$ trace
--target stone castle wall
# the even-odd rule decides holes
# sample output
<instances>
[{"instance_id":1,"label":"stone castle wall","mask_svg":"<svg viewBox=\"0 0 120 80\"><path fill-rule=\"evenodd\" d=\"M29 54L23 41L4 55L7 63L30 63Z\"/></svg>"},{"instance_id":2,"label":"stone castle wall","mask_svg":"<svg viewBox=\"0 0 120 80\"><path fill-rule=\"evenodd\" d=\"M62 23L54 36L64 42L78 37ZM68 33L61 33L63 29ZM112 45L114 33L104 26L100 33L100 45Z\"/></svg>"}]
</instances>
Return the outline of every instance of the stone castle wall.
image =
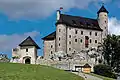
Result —
<instances>
[{"instance_id":1,"label":"stone castle wall","mask_svg":"<svg viewBox=\"0 0 120 80\"><path fill-rule=\"evenodd\" d=\"M45 40L44 43L44 57L45 59L49 59L51 54L55 53L55 40Z\"/></svg>"}]
</instances>

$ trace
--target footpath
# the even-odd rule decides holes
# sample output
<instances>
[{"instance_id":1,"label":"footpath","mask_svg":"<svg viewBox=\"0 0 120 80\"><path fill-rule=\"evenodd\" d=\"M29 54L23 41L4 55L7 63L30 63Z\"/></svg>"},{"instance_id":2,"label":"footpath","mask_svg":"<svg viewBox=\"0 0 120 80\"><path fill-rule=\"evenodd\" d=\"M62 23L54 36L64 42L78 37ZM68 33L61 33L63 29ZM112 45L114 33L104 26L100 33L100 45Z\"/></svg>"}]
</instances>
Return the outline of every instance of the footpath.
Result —
<instances>
[{"instance_id":1,"label":"footpath","mask_svg":"<svg viewBox=\"0 0 120 80\"><path fill-rule=\"evenodd\" d=\"M71 72L82 77L86 80L104 80L102 79L88 74L75 72Z\"/></svg>"}]
</instances>

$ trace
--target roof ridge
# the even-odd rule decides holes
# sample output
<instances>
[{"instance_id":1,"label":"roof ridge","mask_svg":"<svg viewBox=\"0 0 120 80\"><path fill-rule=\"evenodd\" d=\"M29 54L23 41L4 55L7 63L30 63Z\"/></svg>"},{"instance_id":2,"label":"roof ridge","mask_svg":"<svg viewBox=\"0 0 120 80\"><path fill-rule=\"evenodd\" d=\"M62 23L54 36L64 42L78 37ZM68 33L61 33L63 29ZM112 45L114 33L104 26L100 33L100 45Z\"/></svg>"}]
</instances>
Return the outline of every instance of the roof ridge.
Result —
<instances>
[{"instance_id":1,"label":"roof ridge","mask_svg":"<svg viewBox=\"0 0 120 80\"><path fill-rule=\"evenodd\" d=\"M97 20L97 17L96 19L92 18L85 17L81 16L78 16L66 14L60 14L62 15L74 17L83 18L94 20Z\"/></svg>"}]
</instances>

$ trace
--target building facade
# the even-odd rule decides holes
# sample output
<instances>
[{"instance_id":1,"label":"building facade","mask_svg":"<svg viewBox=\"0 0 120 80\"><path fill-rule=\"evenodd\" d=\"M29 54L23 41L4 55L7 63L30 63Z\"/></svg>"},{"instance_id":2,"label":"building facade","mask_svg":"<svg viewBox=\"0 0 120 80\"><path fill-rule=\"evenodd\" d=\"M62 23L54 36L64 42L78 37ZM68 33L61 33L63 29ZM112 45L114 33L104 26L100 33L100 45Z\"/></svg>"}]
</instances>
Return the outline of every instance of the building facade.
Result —
<instances>
[{"instance_id":1,"label":"building facade","mask_svg":"<svg viewBox=\"0 0 120 80\"><path fill-rule=\"evenodd\" d=\"M41 39L45 40L44 41L44 57L45 59L49 59L49 56L54 53L57 52L62 51L68 54L76 53L81 51L82 50L93 47L97 48L99 44L102 43L104 38L106 38L106 37L108 33L108 12L105 8L103 5L97 13L97 19L85 18L86 17L75 16L63 14L62 15L59 9L57 12L57 18L56 27L56 31Z\"/></svg>"},{"instance_id":2,"label":"building facade","mask_svg":"<svg viewBox=\"0 0 120 80\"><path fill-rule=\"evenodd\" d=\"M13 62L19 63L32 64L36 64L37 56L37 50L40 49L38 45L34 42L32 38L30 36L27 38L20 44L19 45L17 48L12 49L12 58Z\"/></svg>"}]
</instances>

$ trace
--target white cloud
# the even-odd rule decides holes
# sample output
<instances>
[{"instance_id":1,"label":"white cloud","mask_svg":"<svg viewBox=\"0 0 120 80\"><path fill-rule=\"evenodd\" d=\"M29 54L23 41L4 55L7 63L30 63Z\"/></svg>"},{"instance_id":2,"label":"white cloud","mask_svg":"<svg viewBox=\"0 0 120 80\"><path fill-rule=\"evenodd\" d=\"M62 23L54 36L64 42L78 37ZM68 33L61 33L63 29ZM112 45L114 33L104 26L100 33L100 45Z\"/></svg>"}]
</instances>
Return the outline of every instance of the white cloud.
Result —
<instances>
[{"instance_id":1,"label":"white cloud","mask_svg":"<svg viewBox=\"0 0 120 80\"><path fill-rule=\"evenodd\" d=\"M109 18L108 26L109 28L109 33L112 34L120 35L120 19L119 21L116 17L113 17Z\"/></svg>"},{"instance_id":2,"label":"white cloud","mask_svg":"<svg viewBox=\"0 0 120 80\"><path fill-rule=\"evenodd\" d=\"M112 1L110 0L0 0L0 8L1 12L2 12L12 18L27 19L33 19L50 16L51 14L62 6L63 8L64 6L64 10L69 10L70 8L74 8L74 7L78 8L83 9L88 7L90 3L97 3L102 1L106 2L108 1Z\"/></svg>"},{"instance_id":3,"label":"white cloud","mask_svg":"<svg viewBox=\"0 0 120 80\"><path fill-rule=\"evenodd\" d=\"M21 41L22 41L29 36L32 36L30 37L34 38L39 35L39 32L35 31L31 31L33 32L28 32L23 34L19 34L5 35L0 35L0 51L2 52L7 51L11 51L13 47L14 48L18 46L17 45L21 43Z\"/></svg>"}]
</instances>

